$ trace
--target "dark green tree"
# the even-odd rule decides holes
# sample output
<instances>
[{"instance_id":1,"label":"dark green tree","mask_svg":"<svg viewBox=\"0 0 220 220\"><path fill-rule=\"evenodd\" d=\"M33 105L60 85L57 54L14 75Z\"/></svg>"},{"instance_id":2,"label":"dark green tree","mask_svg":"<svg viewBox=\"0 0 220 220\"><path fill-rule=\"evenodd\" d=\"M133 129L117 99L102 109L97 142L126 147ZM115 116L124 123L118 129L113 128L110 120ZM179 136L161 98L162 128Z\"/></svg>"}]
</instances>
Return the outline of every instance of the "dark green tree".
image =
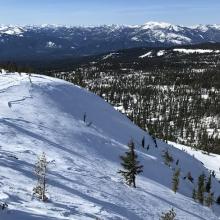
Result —
<instances>
[{"instance_id":1,"label":"dark green tree","mask_svg":"<svg viewBox=\"0 0 220 220\"><path fill-rule=\"evenodd\" d=\"M164 150L164 154L162 156L164 159L164 163L169 166L171 165L169 164L173 162L173 158L171 154L169 153L168 148L165 152Z\"/></svg>"},{"instance_id":2,"label":"dark green tree","mask_svg":"<svg viewBox=\"0 0 220 220\"><path fill-rule=\"evenodd\" d=\"M198 182L197 197L198 201L202 204L204 203L204 199L205 185L205 175L204 173L202 174L198 177Z\"/></svg>"},{"instance_id":3,"label":"dark green tree","mask_svg":"<svg viewBox=\"0 0 220 220\"><path fill-rule=\"evenodd\" d=\"M175 193L176 193L179 187L179 182L180 170L178 167L178 169L174 171L172 181L172 188Z\"/></svg>"},{"instance_id":4,"label":"dark green tree","mask_svg":"<svg viewBox=\"0 0 220 220\"><path fill-rule=\"evenodd\" d=\"M211 175L210 175L206 184L206 192L209 193L210 193L211 187Z\"/></svg>"},{"instance_id":5,"label":"dark green tree","mask_svg":"<svg viewBox=\"0 0 220 220\"><path fill-rule=\"evenodd\" d=\"M137 161L137 157L138 157L136 153L135 152L135 145L133 141L131 140L128 145L129 149L125 156L121 156L122 163L121 164L124 169L119 171L118 173L120 173L125 179L126 183L130 186L136 187L136 175L137 175L142 172L143 172L143 165L139 165L139 163L141 162Z\"/></svg>"}]
</instances>

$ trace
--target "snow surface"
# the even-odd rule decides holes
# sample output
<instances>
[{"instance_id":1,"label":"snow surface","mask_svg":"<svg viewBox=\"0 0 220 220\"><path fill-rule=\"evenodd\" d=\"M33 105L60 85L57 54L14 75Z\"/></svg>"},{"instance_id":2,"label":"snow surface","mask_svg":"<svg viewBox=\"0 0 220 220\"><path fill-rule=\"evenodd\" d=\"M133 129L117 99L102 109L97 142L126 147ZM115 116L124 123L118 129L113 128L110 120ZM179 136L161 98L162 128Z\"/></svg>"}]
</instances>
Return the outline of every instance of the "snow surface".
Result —
<instances>
[{"instance_id":1,"label":"snow surface","mask_svg":"<svg viewBox=\"0 0 220 220\"><path fill-rule=\"evenodd\" d=\"M47 41L46 47L51 48L56 48L56 44L54 42L50 41L48 43Z\"/></svg>"},{"instance_id":2,"label":"snow surface","mask_svg":"<svg viewBox=\"0 0 220 220\"><path fill-rule=\"evenodd\" d=\"M172 50L175 52L183 53L187 54L191 54L195 53L199 54L212 53L220 53L220 50L203 49L187 49L181 48L177 48Z\"/></svg>"},{"instance_id":3,"label":"snow surface","mask_svg":"<svg viewBox=\"0 0 220 220\"><path fill-rule=\"evenodd\" d=\"M165 50L161 50L157 52L157 56L163 56L165 54Z\"/></svg>"},{"instance_id":4,"label":"snow surface","mask_svg":"<svg viewBox=\"0 0 220 220\"><path fill-rule=\"evenodd\" d=\"M46 47L49 48L53 49L58 48L62 48L62 46L60 45L55 45L57 44L51 41L50 41L46 43Z\"/></svg>"},{"instance_id":5,"label":"snow surface","mask_svg":"<svg viewBox=\"0 0 220 220\"><path fill-rule=\"evenodd\" d=\"M178 26L173 25L169 23L164 22L160 22L150 21L146 23L142 26L142 29L146 30L147 29L165 29L173 27L174 29L174 30L178 31Z\"/></svg>"},{"instance_id":6,"label":"snow surface","mask_svg":"<svg viewBox=\"0 0 220 220\"><path fill-rule=\"evenodd\" d=\"M185 152L158 140L158 148L156 148L152 139L148 134L136 126L99 97L81 88L60 80L44 76L36 75L31 76L32 84L27 74L20 74L1 73L0 79L0 201L9 203L9 211L0 211L0 220L59 220L63 219L78 220L94 220L97 216L101 219L122 220L158 220L161 213L174 208L179 220L208 220L219 219L220 213L219 206L214 205L212 209L202 206L191 199L194 184L182 178L190 171L195 180L203 171L208 176L208 171L201 162ZM144 172L137 177L137 189L129 188L117 172L121 168L119 156L124 154L127 149L126 143L132 138L135 142L139 159L144 166ZM36 182L33 172L37 157L44 151L50 163L48 173L48 193L49 199L48 203L42 203L32 196L32 190ZM170 189L173 170L176 166L174 162L170 167L163 164L162 154L165 149L169 150L175 160L179 159L179 166L181 170L180 189L176 194ZM218 197L220 185L217 180L213 179L213 190ZM219 157L211 157L206 159L208 165L214 163L219 164ZM140 141L145 136L146 144L151 147L148 151L140 146ZM84 124L83 117L85 111L87 116Z\"/></svg>"},{"instance_id":7,"label":"snow surface","mask_svg":"<svg viewBox=\"0 0 220 220\"><path fill-rule=\"evenodd\" d=\"M207 25L203 25L199 24L201 25L195 25L192 27L190 28L195 29L202 31L202 32L206 32L210 29L220 30L220 25L218 24L216 24L210 25L211 24Z\"/></svg>"},{"instance_id":8,"label":"snow surface","mask_svg":"<svg viewBox=\"0 0 220 220\"><path fill-rule=\"evenodd\" d=\"M105 60L109 58L114 57L114 56L120 54L118 53L110 53L108 54L102 57L104 58L101 59Z\"/></svg>"},{"instance_id":9,"label":"snow surface","mask_svg":"<svg viewBox=\"0 0 220 220\"><path fill-rule=\"evenodd\" d=\"M142 59L146 57L152 57L152 51L151 51L147 52L147 53L140 56L139 57L139 58L143 58Z\"/></svg>"},{"instance_id":10,"label":"snow surface","mask_svg":"<svg viewBox=\"0 0 220 220\"><path fill-rule=\"evenodd\" d=\"M216 175L217 178L220 179L220 155L215 154L211 153L209 155L204 152L195 149L188 146L183 145L171 142L168 143L170 144L177 148L181 150L183 150L187 153L191 155L202 162L207 169L211 171L215 171Z\"/></svg>"}]
</instances>

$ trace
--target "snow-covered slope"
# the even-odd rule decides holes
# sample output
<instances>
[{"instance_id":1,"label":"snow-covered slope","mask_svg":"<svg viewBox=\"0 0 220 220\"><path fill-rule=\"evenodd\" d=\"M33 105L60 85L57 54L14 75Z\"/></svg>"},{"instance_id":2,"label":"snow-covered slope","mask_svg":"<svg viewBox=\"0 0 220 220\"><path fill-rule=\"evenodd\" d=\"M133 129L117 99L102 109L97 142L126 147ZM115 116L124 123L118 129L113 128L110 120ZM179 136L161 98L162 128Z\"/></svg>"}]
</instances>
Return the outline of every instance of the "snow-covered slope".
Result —
<instances>
[{"instance_id":1,"label":"snow-covered slope","mask_svg":"<svg viewBox=\"0 0 220 220\"><path fill-rule=\"evenodd\" d=\"M186 153L159 141L156 149L151 137L132 123L123 115L114 110L109 104L93 94L83 89L63 81L45 76L35 75L31 76L32 84L26 74L0 74L0 201L9 203L9 212L0 211L0 219L9 220L21 219L26 220L42 219L40 220L57 219L86 220L95 218L116 220L147 220L158 220L161 213L173 208L177 214L178 219L194 220L199 219L216 219L220 216L219 207L216 205L211 209L192 201L191 196L194 184L182 178L190 171L195 180L204 171L208 176L208 171L203 167L202 163ZM127 149L126 143L132 138L135 142L140 161L144 166L144 172L137 179L137 189L131 188L124 184L123 180L117 172L121 167L119 156L124 154ZM36 159L42 152L46 153L48 160L53 162L49 163L48 180L48 191L49 201L45 204L32 197L32 190L36 182L33 172ZM173 170L176 166L174 161L170 168L164 164L161 156L165 148L169 150L176 162L179 158L179 166L181 170L180 190L176 195L170 188ZM216 195L220 194L219 183L213 179L213 190ZM146 144L150 146L148 151L140 146L140 141L145 136ZM87 116L85 124L83 118L85 111Z\"/></svg>"},{"instance_id":2,"label":"snow-covered slope","mask_svg":"<svg viewBox=\"0 0 220 220\"><path fill-rule=\"evenodd\" d=\"M220 163L219 165L220 159L220 155L212 153L208 154L207 153L188 146L183 145L172 142L170 142L168 143L175 147L179 149L184 151L197 159L202 162L207 169L211 171L214 171L217 178L220 179Z\"/></svg>"}]
</instances>

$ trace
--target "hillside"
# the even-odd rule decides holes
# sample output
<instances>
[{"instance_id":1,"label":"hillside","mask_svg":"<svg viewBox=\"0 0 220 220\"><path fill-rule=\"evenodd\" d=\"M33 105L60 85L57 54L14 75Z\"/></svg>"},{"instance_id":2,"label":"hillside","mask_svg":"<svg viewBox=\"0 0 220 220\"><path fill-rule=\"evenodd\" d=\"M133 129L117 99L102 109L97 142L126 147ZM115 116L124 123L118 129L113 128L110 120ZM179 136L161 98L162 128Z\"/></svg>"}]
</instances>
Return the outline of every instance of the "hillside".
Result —
<instances>
[{"instance_id":1,"label":"hillside","mask_svg":"<svg viewBox=\"0 0 220 220\"><path fill-rule=\"evenodd\" d=\"M145 130L149 131L159 138L191 146L216 153L220 154L220 95L220 44L207 43L198 45L171 47L166 49L162 48L138 48L118 51L114 53L108 53L86 59L77 65L59 62L60 68L47 72L56 77L64 79L86 88L103 98L114 106L118 110L125 114L140 127Z\"/></svg>"},{"instance_id":2,"label":"hillside","mask_svg":"<svg viewBox=\"0 0 220 220\"><path fill-rule=\"evenodd\" d=\"M219 207L216 203L211 209L201 205L191 199L192 191L199 175L203 172L208 176L208 171L201 162L183 151L175 148L161 141L157 140L158 147L156 148L152 137L136 126L128 119L99 97L79 87L58 79L37 75L31 75L31 84L27 74L4 73L0 75L0 99L1 103L0 114L0 201L9 203L8 211L0 211L0 219L9 220L21 219L26 220L59 220L63 219L80 220L91 220L95 218L117 220L158 220L162 212L166 212L173 207L179 219L192 220L204 219L215 220L220 216ZM127 144L131 138L134 140L139 158L144 167L144 172L137 177L137 189L128 187L117 172L121 169L119 156L124 154L127 149ZM45 203L38 201L32 194L32 190L36 183L36 179L34 175L34 165L38 157L44 151L50 163L47 177L48 183L48 193L49 201ZM176 166L177 159L181 170L180 188L176 195L171 189L171 185L173 170ZM163 161L162 154L167 148L174 159L170 167L166 166ZM212 178L213 185L212 190L217 198L220 193L220 186L217 180ZM182 178L190 171L194 179L194 184ZM140 144L143 136L150 150L141 148ZM210 163L218 158L210 157ZM82 121L86 112L86 122Z\"/></svg>"}]
</instances>

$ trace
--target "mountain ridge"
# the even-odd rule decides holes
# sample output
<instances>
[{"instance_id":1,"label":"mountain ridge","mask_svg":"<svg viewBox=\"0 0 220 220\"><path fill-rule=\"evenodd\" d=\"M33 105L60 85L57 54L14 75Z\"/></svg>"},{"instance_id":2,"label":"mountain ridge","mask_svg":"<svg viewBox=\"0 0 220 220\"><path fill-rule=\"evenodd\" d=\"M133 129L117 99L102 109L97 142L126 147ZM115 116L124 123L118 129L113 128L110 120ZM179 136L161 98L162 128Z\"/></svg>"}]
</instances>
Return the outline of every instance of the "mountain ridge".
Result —
<instances>
[{"instance_id":1,"label":"mountain ridge","mask_svg":"<svg viewBox=\"0 0 220 220\"><path fill-rule=\"evenodd\" d=\"M0 59L6 61L16 61L45 60L65 59L86 56L95 55L108 52L138 47L167 47L179 45L195 44L209 42L220 42L220 25L199 25L192 27L187 27L160 22L149 22L142 25L106 25L85 27L83 26L75 26L43 25L39 26L35 25L20 26L18 25L0 26Z\"/></svg>"}]
</instances>

